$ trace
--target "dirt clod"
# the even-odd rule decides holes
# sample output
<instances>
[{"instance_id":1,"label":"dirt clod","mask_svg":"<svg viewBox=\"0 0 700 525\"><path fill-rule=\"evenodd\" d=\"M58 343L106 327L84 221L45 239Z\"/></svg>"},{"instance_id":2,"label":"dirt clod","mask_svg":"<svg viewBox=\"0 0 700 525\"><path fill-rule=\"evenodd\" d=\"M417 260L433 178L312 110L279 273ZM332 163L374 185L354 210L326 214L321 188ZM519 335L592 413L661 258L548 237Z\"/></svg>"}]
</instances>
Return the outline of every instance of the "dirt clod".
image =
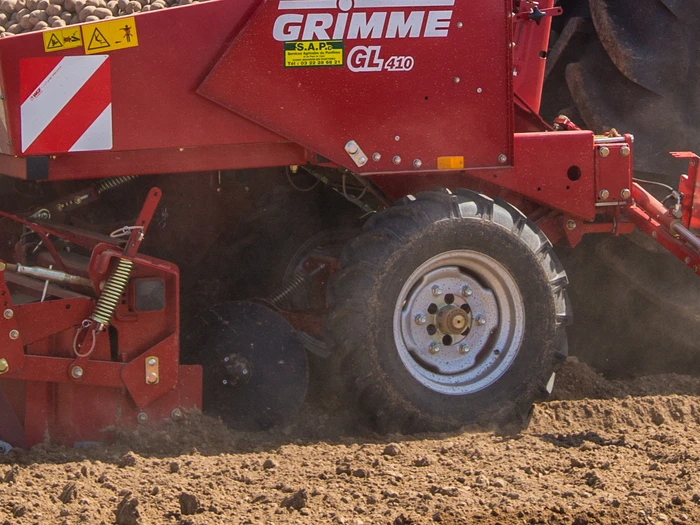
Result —
<instances>
[{"instance_id":1,"label":"dirt clod","mask_svg":"<svg viewBox=\"0 0 700 525\"><path fill-rule=\"evenodd\" d=\"M121 468L132 467L136 466L137 462L137 456L132 452L128 452L121 457L119 461L119 467Z\"/></svg>"},{"instance_id":2,"label":"dirt clod","mask_svg":"<svg viewBox=\"0 0 700 525\"><path fill-rule=\"evenodd\" d=\"M180 472L180 463L176 461L173 461L169 463L169 469L170 473L176 473Z\"/></svg>"},{"instance_id":3,"label":"dirt clod","mask_svg":"<svg viewBox=\"0 0 700 525\"><path fill-rule=\"evenodd\" d=\"M306 489L300 489L290 496L284 498L280 504L281 507L286 508L292 510L297 510L299 511L307 506L308 501L308 497Z\"/></svg>"},{"instance_id":4,"label":"dirt clod","mask_svg":"<svg viewBox=\"0 0 700 525\"><path fill-rule=\"evenodd\" d=\"M70 482L65 485L60 495L59 494L59 499L62 503L67 504L71 502L77 498L77 486L75 482Z\"/></svg>"},{"instance_id":5,"label":"dirt clod","mask_svg":"<svg viewBox=\"0 0 700 525\"><path fill-rule=\"evenodd\" d=\"M116 525L140 525L140 513L138 508L139 502L138 498L132 496L132 493L127 493L119 503L115 512L116 515L115 520Z\"/></svg>"},{"instance_id":6,"label":"dirt clod","mask_svg":"<svg viewBox=\"0 0 700 525\"><path fill-rule=\"evenodd\" d=\"M179 495L178 499L182 515L192 515L196 514L199 508L199 500L195 495L188 493L183 492Z\"/></svg>"},{"instance_id":7,"label":"dirt clod","mask_svg":"<svg viewBox=\"0 0 700 525\"><path fill-rule=\"evenodd\" d=\"M401 454L401 448L398 444L394 443L389 443L384 449L382 453L384 455L392 457L397 456Z\"/></svg>"}]
</instances>

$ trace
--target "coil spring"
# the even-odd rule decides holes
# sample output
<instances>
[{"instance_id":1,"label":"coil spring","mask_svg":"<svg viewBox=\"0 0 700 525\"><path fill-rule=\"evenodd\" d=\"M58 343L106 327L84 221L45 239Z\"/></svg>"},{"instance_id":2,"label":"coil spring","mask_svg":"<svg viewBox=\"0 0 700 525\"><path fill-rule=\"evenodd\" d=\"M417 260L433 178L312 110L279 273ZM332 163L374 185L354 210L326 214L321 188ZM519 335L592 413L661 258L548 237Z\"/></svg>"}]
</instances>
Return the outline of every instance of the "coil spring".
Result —
<instances>
[{"instance_id":1,"label":"coil spring","mask_svg":"<svg viewBox=\"0 0 700 525\"><path fill-rule=\"evenodd\" d=\"M119 176L121 177L108 178L101 181L100 182L97 188L97 193L100 194L114 189L136 178L136 176Z\"/></svg>"},{"instance_id":2,"label":"coil spring","mask_svg":"<svg viewBox=\"0 0 700 525\"><path fill-rule=\"evenodd\" d=\"M311 275L303 270L301 270L293 275L288 285L271 295L267 300L276 307L280 307L284 300L297 290L307 283Z\"/></svg>"},{"instance_id":3,"label":"coil spring","mask_svg":"<svg viewBox=\"0 0 700 525\"><path fill-rule=\"evenodd\" d=\"M104 326L109 326L113 314L128 283L133 265L132 261L125 259L120 259L116 268L107 281L104 287L93 312L90 317L90 319Z\"/></svg>"}]
</instances>

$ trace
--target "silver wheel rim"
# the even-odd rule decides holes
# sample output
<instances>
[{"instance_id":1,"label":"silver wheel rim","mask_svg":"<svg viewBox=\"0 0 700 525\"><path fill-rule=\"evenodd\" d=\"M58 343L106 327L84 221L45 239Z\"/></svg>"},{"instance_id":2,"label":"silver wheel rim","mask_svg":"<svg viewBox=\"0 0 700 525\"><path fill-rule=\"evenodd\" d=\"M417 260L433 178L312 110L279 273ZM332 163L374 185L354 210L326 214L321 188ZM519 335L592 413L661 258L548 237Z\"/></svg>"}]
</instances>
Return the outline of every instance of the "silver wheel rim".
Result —
<instances>
[{"instance_id":1,"label":"silver wheel rim","mask_svg":"<svg viewBox=\"0 0 700 525\"><path fill-rule=\"evenodd\" d=\"M421 264L406 281L396 302L393 321L393 334L400 358L412 376L424 386L434 391L450 395L464 395L482 390L495 382L510 368L521 346L525 325L525 312L520 292L511 274L498 262L485 254L469 250L453 250L438 255Z\"/></svg>"}]
</instances>

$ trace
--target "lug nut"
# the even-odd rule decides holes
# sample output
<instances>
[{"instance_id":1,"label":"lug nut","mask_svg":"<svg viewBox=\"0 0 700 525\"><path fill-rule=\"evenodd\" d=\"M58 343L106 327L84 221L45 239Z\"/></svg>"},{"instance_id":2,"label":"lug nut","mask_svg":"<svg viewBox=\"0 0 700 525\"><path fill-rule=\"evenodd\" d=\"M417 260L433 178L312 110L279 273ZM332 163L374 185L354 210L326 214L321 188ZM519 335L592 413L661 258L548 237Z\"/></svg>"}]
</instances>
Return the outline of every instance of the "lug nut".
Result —
<instances>
[{"instance_id":1,"label":"lug nut","mask_svg":"<svg viewBox=\"0 0 700 525\"><path fill-rule=\"evenodd\" d=\"M482 326L486 324L486 321L484 317L482 316L477 316L476 321L477 325Z\"/></svg>"},{"instance_id":2,"label":"lug nut","mask_svg":"<svg viewBox=\"0 0 700 525\"><path fill-rule=\"evenodd\" d=\"M19 334L18 330L14 329L9 332L9 337L11 340L15 340L19 338Z\"/></svg>"},{"instance_id":3,"label":"lug nut","mask_svg":"<svg viewBox=\"0 0 700 525\"><path fill-rule=\"evenodd\" d=\"M469 297L473 295L473 291L472 290L469 286L465 285L462 289L462 294L467 297Z\"/></svg>"},{"instance_id":4,"label":"lug nut","mask_svg":"<svg viewBox=\"0 0 700 525\"><path fill-rule=\"evenodd\" d=\"M442 289L437 285L436 285L431 288L431 289L433 296L438 297L442 295L443 293Z\"/></svg>"},{"instance_id":5,"label":"lug nut","mask_svg":"<svg viewBox=\"0 0 700 525\"><path fill-rule=\"evenodd\" d=\"M430 344L429 351L432 355L434 355L440 352L440 347L438 343L434 342Z\"/></svg>"},{"instance_id":6,"label":"lug nut","mask_svg":"<svg viewBox=\"0 0 700 525\"><path fill-rule=\"evenodd\" d=\"M421 314L417 314L415 317L415 323L419 325L422 325L426 323L427 321L427 319L425 315Z\"/></svg>"},{"instance_id":7,"label":"lug nut","mask_svg":"<svg viewBox=\"0 0 700 525\"><path fill-rule=\"evenodd\" d=\"M75 379L80 379L84 374L82 367L78 366L76 366L71 369L71 376Z\"/></svg>"},{"instance_id":8,"label":"lug nut","mask_svg":"<svg viewBox=\"0 0 700 525\"><path fill-rule=\"evenodd\" d=\"M148 415L144 412L140 412L137 416L137 419L138 423L142 424L146 423L148 419Z\"/></svg>"},{"instance_id":9,"label":"lug nut","mask_svg":"<svg viewBox=\"0 0 700 525\"><path fill-rule=\"evenodd\" d=\"M8 308L8 309L5 310L3 314L4 318L9 320L10 319L12 318L14 314L13 310Z\"/></svg>"},{"instance_id":10,"label":"lug nut","mask_svg":"<svg viewBox=\"0 0 700 525\"><path fill-rule=\"evenodd\" d=\"M467 354L470 350L469 346L465 344L461 344L459 348L460 355L461 354Z\"/></svg>"},{"instance_id":11,"label":"lug nut","mask_svg":"<svg viewBox=\"0 0 700 525\"><path fill-rule=\"evenodd\" d=\"M176 421L182 419L183 415L183 414L181 410L182 409L176 408L171 412L171 418Z\"/></svg>"}]
</instances>

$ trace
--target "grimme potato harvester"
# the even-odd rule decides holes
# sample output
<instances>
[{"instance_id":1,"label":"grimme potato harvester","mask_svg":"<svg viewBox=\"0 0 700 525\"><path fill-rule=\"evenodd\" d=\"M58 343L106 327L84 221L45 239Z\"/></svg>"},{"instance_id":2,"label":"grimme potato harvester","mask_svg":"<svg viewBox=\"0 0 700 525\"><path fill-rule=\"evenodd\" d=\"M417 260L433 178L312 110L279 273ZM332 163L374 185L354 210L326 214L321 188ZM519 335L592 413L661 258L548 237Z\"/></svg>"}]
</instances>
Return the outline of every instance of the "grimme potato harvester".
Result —
<instances>
[{"instance_id":1,"label":"grimme potato harvester","mask_svg":"<svg viewBox=\"0 0 700 525\"><path fill-rule=\"evenodd\" d=\"M0 39L0 172L2 176L0 223L0 438L5 446L27 447L46 440L69 445L111 439L116 429L185 415L192 407L212 411L234 426L265 428L289 422L305 398L310 367L324 385L352 403L377 429L407 431L526 423L532 404L550 394L557 368L567 354L565 327L572 319L565 274L551 243L576 246L585 233L628 234L639 228L697 273L700 255L697 179L699 158L691 153L673 153L690 163L673 198L662 203L633 178L634 137L614 130L599 136L562 116L548 124L539 115L551 22L562 10L553 1L503 0L474 5L463 0L214 0L207 2ZM290 252L287 241L301 231L314 234Z\"/></svg>"}]
</instances>

